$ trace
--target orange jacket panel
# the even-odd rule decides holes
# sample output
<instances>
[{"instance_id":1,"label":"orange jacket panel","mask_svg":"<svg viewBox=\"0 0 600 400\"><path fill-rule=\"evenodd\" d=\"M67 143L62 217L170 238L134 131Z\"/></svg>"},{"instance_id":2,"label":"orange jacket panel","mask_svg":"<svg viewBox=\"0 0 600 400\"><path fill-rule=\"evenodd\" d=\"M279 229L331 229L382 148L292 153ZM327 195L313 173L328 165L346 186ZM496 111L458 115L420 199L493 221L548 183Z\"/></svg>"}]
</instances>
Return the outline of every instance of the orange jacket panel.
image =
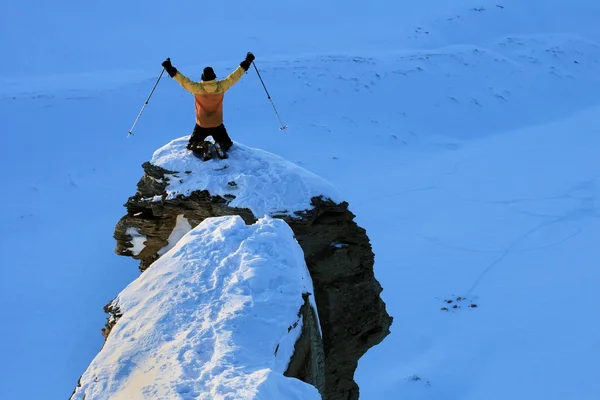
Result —
<instances>
[{"instance_id":1,"label":"orange jacket panel","mask_svg":"<svg viewBox=\"0 0 600 400\"><path fill-rule=\"evenodd\" d=\"M224 93L240 79L246 71L240 66L233 72L223 80L216 80L195 82L186 77L178 71L174 78L183 88L194 94L196 115L196 123L200 126L206 128L217 127L223 123L223 105Z\"/></svg>"}]
</instances>

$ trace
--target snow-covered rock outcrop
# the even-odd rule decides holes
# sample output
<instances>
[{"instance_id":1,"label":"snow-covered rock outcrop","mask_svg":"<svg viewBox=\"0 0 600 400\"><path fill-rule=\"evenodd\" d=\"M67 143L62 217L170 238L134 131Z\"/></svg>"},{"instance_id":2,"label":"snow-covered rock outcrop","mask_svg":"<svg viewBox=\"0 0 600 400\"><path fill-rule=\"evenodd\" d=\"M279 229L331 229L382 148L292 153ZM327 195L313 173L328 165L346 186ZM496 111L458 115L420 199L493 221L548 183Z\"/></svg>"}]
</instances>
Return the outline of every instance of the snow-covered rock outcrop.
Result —
<instances>
[{"instance_id":1,"label":"snow-covered rock outcrop","mask_svg":"<svg viewBox=\"0 0 600 400\"><path fill-rule=\"evenodd\" d=\"M112 303L122 314L101 351L82 377L74 395L73 400L128 399L296 399L300 400L321 398L316 388L299 380L284 376L304 322L299 314L307 298L311 308L316 310L311 280L303 256L303 251L294 239L292 231L284 221L266 217L249 226L238 216L209 218L184 236L149 269L120 293ZM313 330L314 344L320 341L319 330Z\"/></svg>"},{"instance_id":2,"label":"snow-covered rock outcrop","mask_svg":"<svg viewBox=\"0 0 600 400\"><path fill-rule=\"evenodd\" d=\"M353 378L359 358L371 347L379 343L388 335L392 319L387 313L380 295L382 289L373 273L374 256L366 231L355 223L353 215L334 187L317 176L273 154L236 143L226 160L200 161L186 150L187 137L181 137L156 151L151 161L143 165L145 174L138 184L138 192L126 202L127 214L120 220L115 230L116 252L140 260L140 269L144 271L171 252L183 235L210 218L237 215L250 227L265 217L284 220L291 228L301 248L315 289L308 298L316 301L324 354L324 384L314 372L319 362L304 334L299 341L285 374L317 386L325 399L357 399L359 391ZM110 316L103 334L110 340L124 313L116 300L105 307ZM213 256L202 252L205 258Z\"/></svg>"}]
</instances>

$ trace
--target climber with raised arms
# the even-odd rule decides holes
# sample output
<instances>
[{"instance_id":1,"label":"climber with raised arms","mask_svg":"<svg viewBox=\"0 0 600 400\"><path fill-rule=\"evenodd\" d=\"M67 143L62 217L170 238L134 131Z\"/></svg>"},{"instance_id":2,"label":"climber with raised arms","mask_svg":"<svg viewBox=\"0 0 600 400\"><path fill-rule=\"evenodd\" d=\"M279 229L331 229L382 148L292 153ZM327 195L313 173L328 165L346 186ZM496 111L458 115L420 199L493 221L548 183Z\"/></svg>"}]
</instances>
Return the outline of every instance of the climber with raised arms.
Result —
<instances>
[{"instance_id":1,"label":"climber with raised arms","mask_svg":"<svg viewBox=\"0 0 600 400\"><path fill-rule=\"evenodd\" d=\"M206 140L211 135L215 142L214 146L219 158L227 158L227 152L233 143L228 134L223 122L223 105L224 95L245 73L249 68L255 57L252 53L248 52L245 58L236 69L223 80L218 80L212 67L208 66L204 68L200 82L195 82L186 77L171 64L170 58L166 59L162 64L168 74L185 89L194 95L196 118L196 123L188 143L187 148L205 161L212 158L211 147L212 143Z\"/></svg>"}]
</instances>

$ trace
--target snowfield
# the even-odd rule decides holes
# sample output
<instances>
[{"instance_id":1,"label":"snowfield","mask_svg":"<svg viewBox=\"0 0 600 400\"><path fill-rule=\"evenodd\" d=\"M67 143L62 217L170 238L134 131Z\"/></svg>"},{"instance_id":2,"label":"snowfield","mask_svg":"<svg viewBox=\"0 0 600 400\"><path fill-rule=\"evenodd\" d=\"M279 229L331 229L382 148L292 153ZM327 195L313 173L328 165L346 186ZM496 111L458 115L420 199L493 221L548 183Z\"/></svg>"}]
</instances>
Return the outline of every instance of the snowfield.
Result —
<instances>
[{"instance_id":1,"label":"snowfield","mask_svg":"<svg viewBox=\"0 0 600 400\"><path fill-rule=\"evenodd\" d=\"M363 397L369 399L394 399L399 392L412 400L460 399L465 400L496 399L596 399L600 394L600 382L597 377L600 336L597 301L600 275L600 166L597 159L600 152L600 107L595 107L561 121L511 132L474 142L464 148L395 172L392 179L398 186L387 192L386 205L396 204L395 224L389 224L390 213L372 206L381 204L379 198L368 199L351 207L363 225L380 227L371 236L376 256L376 275L383 282L392 282L397 291L384 290L382 295L391 310L402 310L402 318L392 326L392 334L380 345L372 349L360 360L357 378ZM401 251L388 252L399 244L403 244Z\"/></svg>"},{"instance_id":2,"label":"snowfield","mask_svg":"<svg viewBox=\"0 0 600 400\"><path fill-rule=\"evenodd\" d=\"M110 334L106 343L83 376L73 399L83 400L156 399L211 399L227 400L250 399L321 399L314 387L299 380L283 376L303 325L297 314L304 302L302 293L313 293L312 282L305 263L302 250L293 237L293 232L284 221L265 217L248 227L239 216L209 218L181 238L177 244L119 294L116 301L123 315ZM316 311L314 295L309 297Z\"/></svg>"}]
</instances>

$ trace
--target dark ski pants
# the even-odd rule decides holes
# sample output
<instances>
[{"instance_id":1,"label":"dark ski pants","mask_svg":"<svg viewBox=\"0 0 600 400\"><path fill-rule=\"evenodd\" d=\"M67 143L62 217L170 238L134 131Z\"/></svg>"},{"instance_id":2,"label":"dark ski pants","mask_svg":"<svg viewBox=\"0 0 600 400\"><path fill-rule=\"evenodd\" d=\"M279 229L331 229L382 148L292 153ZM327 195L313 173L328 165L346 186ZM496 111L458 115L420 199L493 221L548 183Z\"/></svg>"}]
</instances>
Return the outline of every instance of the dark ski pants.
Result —
<instances>
[{"instance_id":1,"label":"dark ski pants","mask_svg":"<svg viewBox=\"0 0 600 400\"><path fill-rule=\"evenodd\" d=\"M218 143L223 150L223 151L227 151L233 144L233 143L228 134L226 129L223 124L216 127L208 128L204 128L196 124L193 131L188 144L188 148L198 145L204 141L205 141L208 136L212 136L216 143Z\"/></svg>"}]
</instances>

